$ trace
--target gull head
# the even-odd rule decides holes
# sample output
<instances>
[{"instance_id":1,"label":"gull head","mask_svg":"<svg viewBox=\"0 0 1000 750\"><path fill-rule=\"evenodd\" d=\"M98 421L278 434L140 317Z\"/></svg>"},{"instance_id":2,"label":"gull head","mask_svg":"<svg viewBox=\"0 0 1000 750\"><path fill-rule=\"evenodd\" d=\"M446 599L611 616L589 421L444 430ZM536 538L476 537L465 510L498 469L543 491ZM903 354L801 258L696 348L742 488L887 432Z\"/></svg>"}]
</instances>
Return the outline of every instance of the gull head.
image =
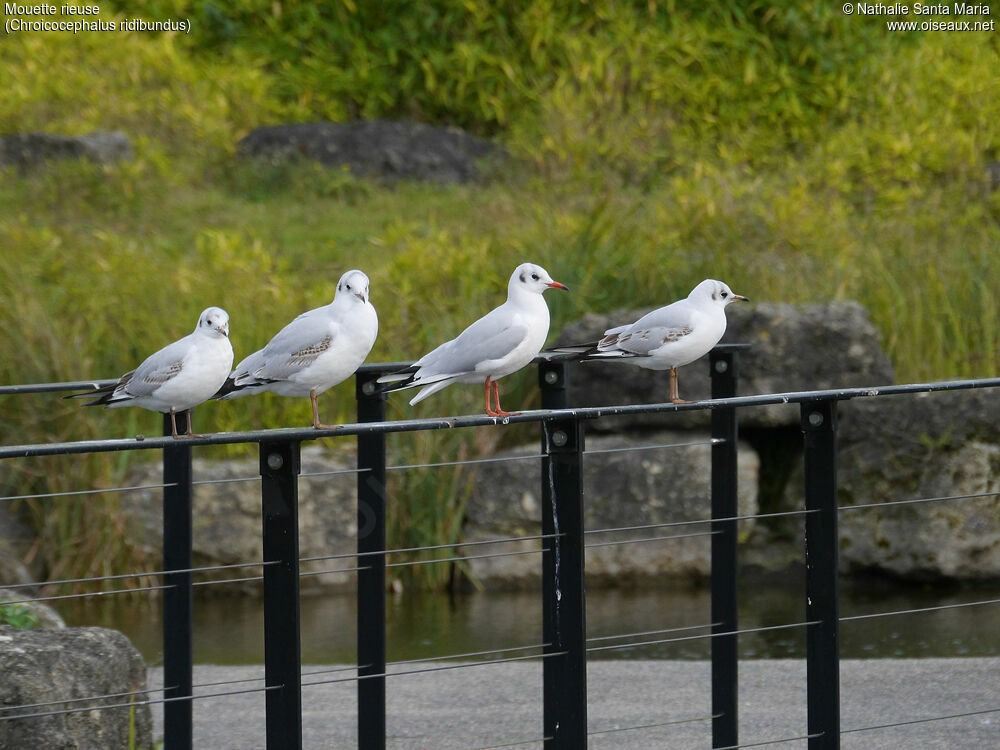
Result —
<instances>
[{"instance_id":1,"label":"gull head","mask_svg":"<svg viewBox=\"0 0 1000 750\"><path fill-rule=\"evenodd\" d=\"M724 308L733 301L749 301L747 297L733 293L729 286L723 282L712 279L706 279L697 285L687 297L693 301L703 304L711 304Z\"/></svg>"},{"instance_id":2,"label":"gull head","mask_svg":"<svg viewBox=\"0 0 1000 750\"><path fill-rule=\"evenodd\" d=\"M568 291L568 287L561 283L553 280L545 269L533 263L523 263L516 268L510 278L508 286L509 293L514 293L515 290L541 294L548 288L555 288Z\"/></svg>"},{"instance_id":3,"label":"gull head","mask_svg":"<svg viewBox=\"0 0 1000 750\"><path fill-rule=\"evenodd\" d=\"M200 332L215 336L229 337L229 316L226 311L218 307L209 307L201 313L195 332Z\"/></svg>"},{"instance_id":4,"label":"gull head","mask_svg":"<svg viewBox=\"0 0 1000 750\"><path fill-rule=\"evenodd\" d=\"M351 270L343 274L338 283L335 299L344 299L354 303L366 304L370 299L369 284L369 280L366 274L359 270Z\"/></svg>"}]
</instances>

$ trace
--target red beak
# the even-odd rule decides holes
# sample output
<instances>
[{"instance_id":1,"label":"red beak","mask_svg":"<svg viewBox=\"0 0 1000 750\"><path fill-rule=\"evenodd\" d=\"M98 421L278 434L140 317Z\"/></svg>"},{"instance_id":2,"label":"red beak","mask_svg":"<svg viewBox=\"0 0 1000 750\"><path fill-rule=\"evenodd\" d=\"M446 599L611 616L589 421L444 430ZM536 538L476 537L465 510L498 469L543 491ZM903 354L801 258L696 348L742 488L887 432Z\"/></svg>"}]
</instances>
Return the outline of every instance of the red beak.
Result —
<instances>
[{"instance_id":1,"label":"red beak","mask_svg":"<svg viewBox=\"0 0 1000 750\"><path fill-rule=\"evenodd\" d=\"M569 291L569 288L563 284L559 282L554 281L547 284L547 287L560 289L565 291Z\"/></svg>"}]
</instances>

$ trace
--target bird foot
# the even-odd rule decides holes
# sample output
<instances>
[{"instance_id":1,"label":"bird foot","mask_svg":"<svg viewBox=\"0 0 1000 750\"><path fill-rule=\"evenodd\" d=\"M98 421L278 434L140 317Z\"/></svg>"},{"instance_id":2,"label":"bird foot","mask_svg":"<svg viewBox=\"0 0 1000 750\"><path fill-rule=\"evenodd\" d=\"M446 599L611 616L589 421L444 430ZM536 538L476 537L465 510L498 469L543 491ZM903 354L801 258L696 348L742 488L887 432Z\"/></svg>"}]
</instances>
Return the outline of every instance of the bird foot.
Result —
<instances>
[{"instance_id":1,"label":"bird foot","mask_svg":"<svg viewBox=\"0 0 1000 750\"><path fill-rule=\"evenodd\" d=\"M521 414L519 412L508 412L501 409L495 411L491 409L487 409L486 414L491 417L507 417Z\"/></svg>"}]
</instances>

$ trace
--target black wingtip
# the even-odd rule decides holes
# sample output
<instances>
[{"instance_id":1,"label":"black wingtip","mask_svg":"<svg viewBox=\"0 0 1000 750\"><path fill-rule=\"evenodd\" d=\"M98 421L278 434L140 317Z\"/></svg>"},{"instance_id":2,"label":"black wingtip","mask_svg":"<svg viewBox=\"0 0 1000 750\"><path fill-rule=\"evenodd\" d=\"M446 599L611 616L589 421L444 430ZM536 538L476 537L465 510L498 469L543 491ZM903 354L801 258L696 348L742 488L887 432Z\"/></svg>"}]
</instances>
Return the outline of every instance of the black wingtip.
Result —
<instances>
[{"instance_id":1,"label":"black wingtip","mask_svg":"<svg viewBox=\"0 0 1000 750\"><path fill-rule=\"evenodd\" d=\"M61 397L65 399L94 398L94 401L84 402L83 406L103 405L109 402L110 396L114 391L117 386L117 382L112 386L99 387L95 386L93 390L71 394Z\"/></svg>"},{"instance_id":2,"label":"black wingtip","mask_svg":"<svg viewBox=\"0 0 1000 750\"><path fill-rule=\"evenodd\" d=\"M214 399L219 399L241 389L237 386L236 386L233 378L229 377L219 389L212 397Z\"/></svg>"}]
</instances>

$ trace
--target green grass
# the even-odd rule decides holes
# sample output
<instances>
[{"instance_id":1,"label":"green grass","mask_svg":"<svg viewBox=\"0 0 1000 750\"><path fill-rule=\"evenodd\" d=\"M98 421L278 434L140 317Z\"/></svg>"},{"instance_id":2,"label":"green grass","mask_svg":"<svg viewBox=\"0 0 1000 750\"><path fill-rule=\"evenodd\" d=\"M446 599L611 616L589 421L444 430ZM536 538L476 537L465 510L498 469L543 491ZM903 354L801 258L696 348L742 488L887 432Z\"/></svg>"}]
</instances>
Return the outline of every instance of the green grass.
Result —
<instances>
[{"instance_id":1,"label":"green grass","mask_svg":"<svg viewBox=\"0 0 1000 750\"><path fill-rule=\"evenodd\" d=\"M1000 278L1000 193L990 185L986 166L1000 157L1000 78L984 74L1000 63L995 36L932 34L888 36L867 19L844 19L835 4L815 2L785 12L767 4L606 3L573 12L544 3L503 7L490 17L478 3L439 3L449 34L421 28L405 3L399 23L379 35L363 35L369 4L333 3L331 13L362 14L341 27L306 22L317 6L291 2L259 29L239 31L247 18L226 6L178 1L165 5L199 18L193 36L13 35L0 48L0 131L126 129L136 145L136 161L123 165L53 164L26 174L0 171L0 295L0 380L12 383L118 376L156 348L192 330L200 309L215 303L229 310L237 358L255 350L297 313L327 302L342 271L357 266L369 273L381 331L370 361L417 357L502 300L509 271L524 259L540 263L574 292L548 295L554 331L586 312L661 304L686 294L702 277L715 276L756 300L794 303L856 298L870 310L901 381L995 375L1000 364L996 279ZM504 143L517 159L489 185L458 187L371 183L310 164L282 167L238 163L236 140L258 124L356 114L458 122ZM36 552L55 575L91 575L139 567L146 555L117 518L115 495L32 503L29 511L43 539ZM8 443L159 433L160 416L137 410L89 410L50 395L0 401L0 425ZM436 469L395 477L391 543L410 546L456 539L471 474L459 470ZM84 459L6 462L4 484L26 493L112 486L135 458L125 453ZM308 424L308 401L262 396L198 408L195 427L201 431ZM434 435L392 442L399 462L475 458L530 437L528 429ZM411 409L404 394L390 397L390 417L477 412L480 389L458 385ZM346 383L321 398L324 419L347 420L353 415L353 388ZM530 372L504 381L506 408L538 402ZM345 48L372 58L403 49L386 70L342 64ZM282 51L291 39L310 52L297 62ZM476 52L481 62L456 67L454 55ZM422 573L424 584L441 585L439 573ZM494 37L479 33L505 22Z\"/></svg>"}]
</instances>

